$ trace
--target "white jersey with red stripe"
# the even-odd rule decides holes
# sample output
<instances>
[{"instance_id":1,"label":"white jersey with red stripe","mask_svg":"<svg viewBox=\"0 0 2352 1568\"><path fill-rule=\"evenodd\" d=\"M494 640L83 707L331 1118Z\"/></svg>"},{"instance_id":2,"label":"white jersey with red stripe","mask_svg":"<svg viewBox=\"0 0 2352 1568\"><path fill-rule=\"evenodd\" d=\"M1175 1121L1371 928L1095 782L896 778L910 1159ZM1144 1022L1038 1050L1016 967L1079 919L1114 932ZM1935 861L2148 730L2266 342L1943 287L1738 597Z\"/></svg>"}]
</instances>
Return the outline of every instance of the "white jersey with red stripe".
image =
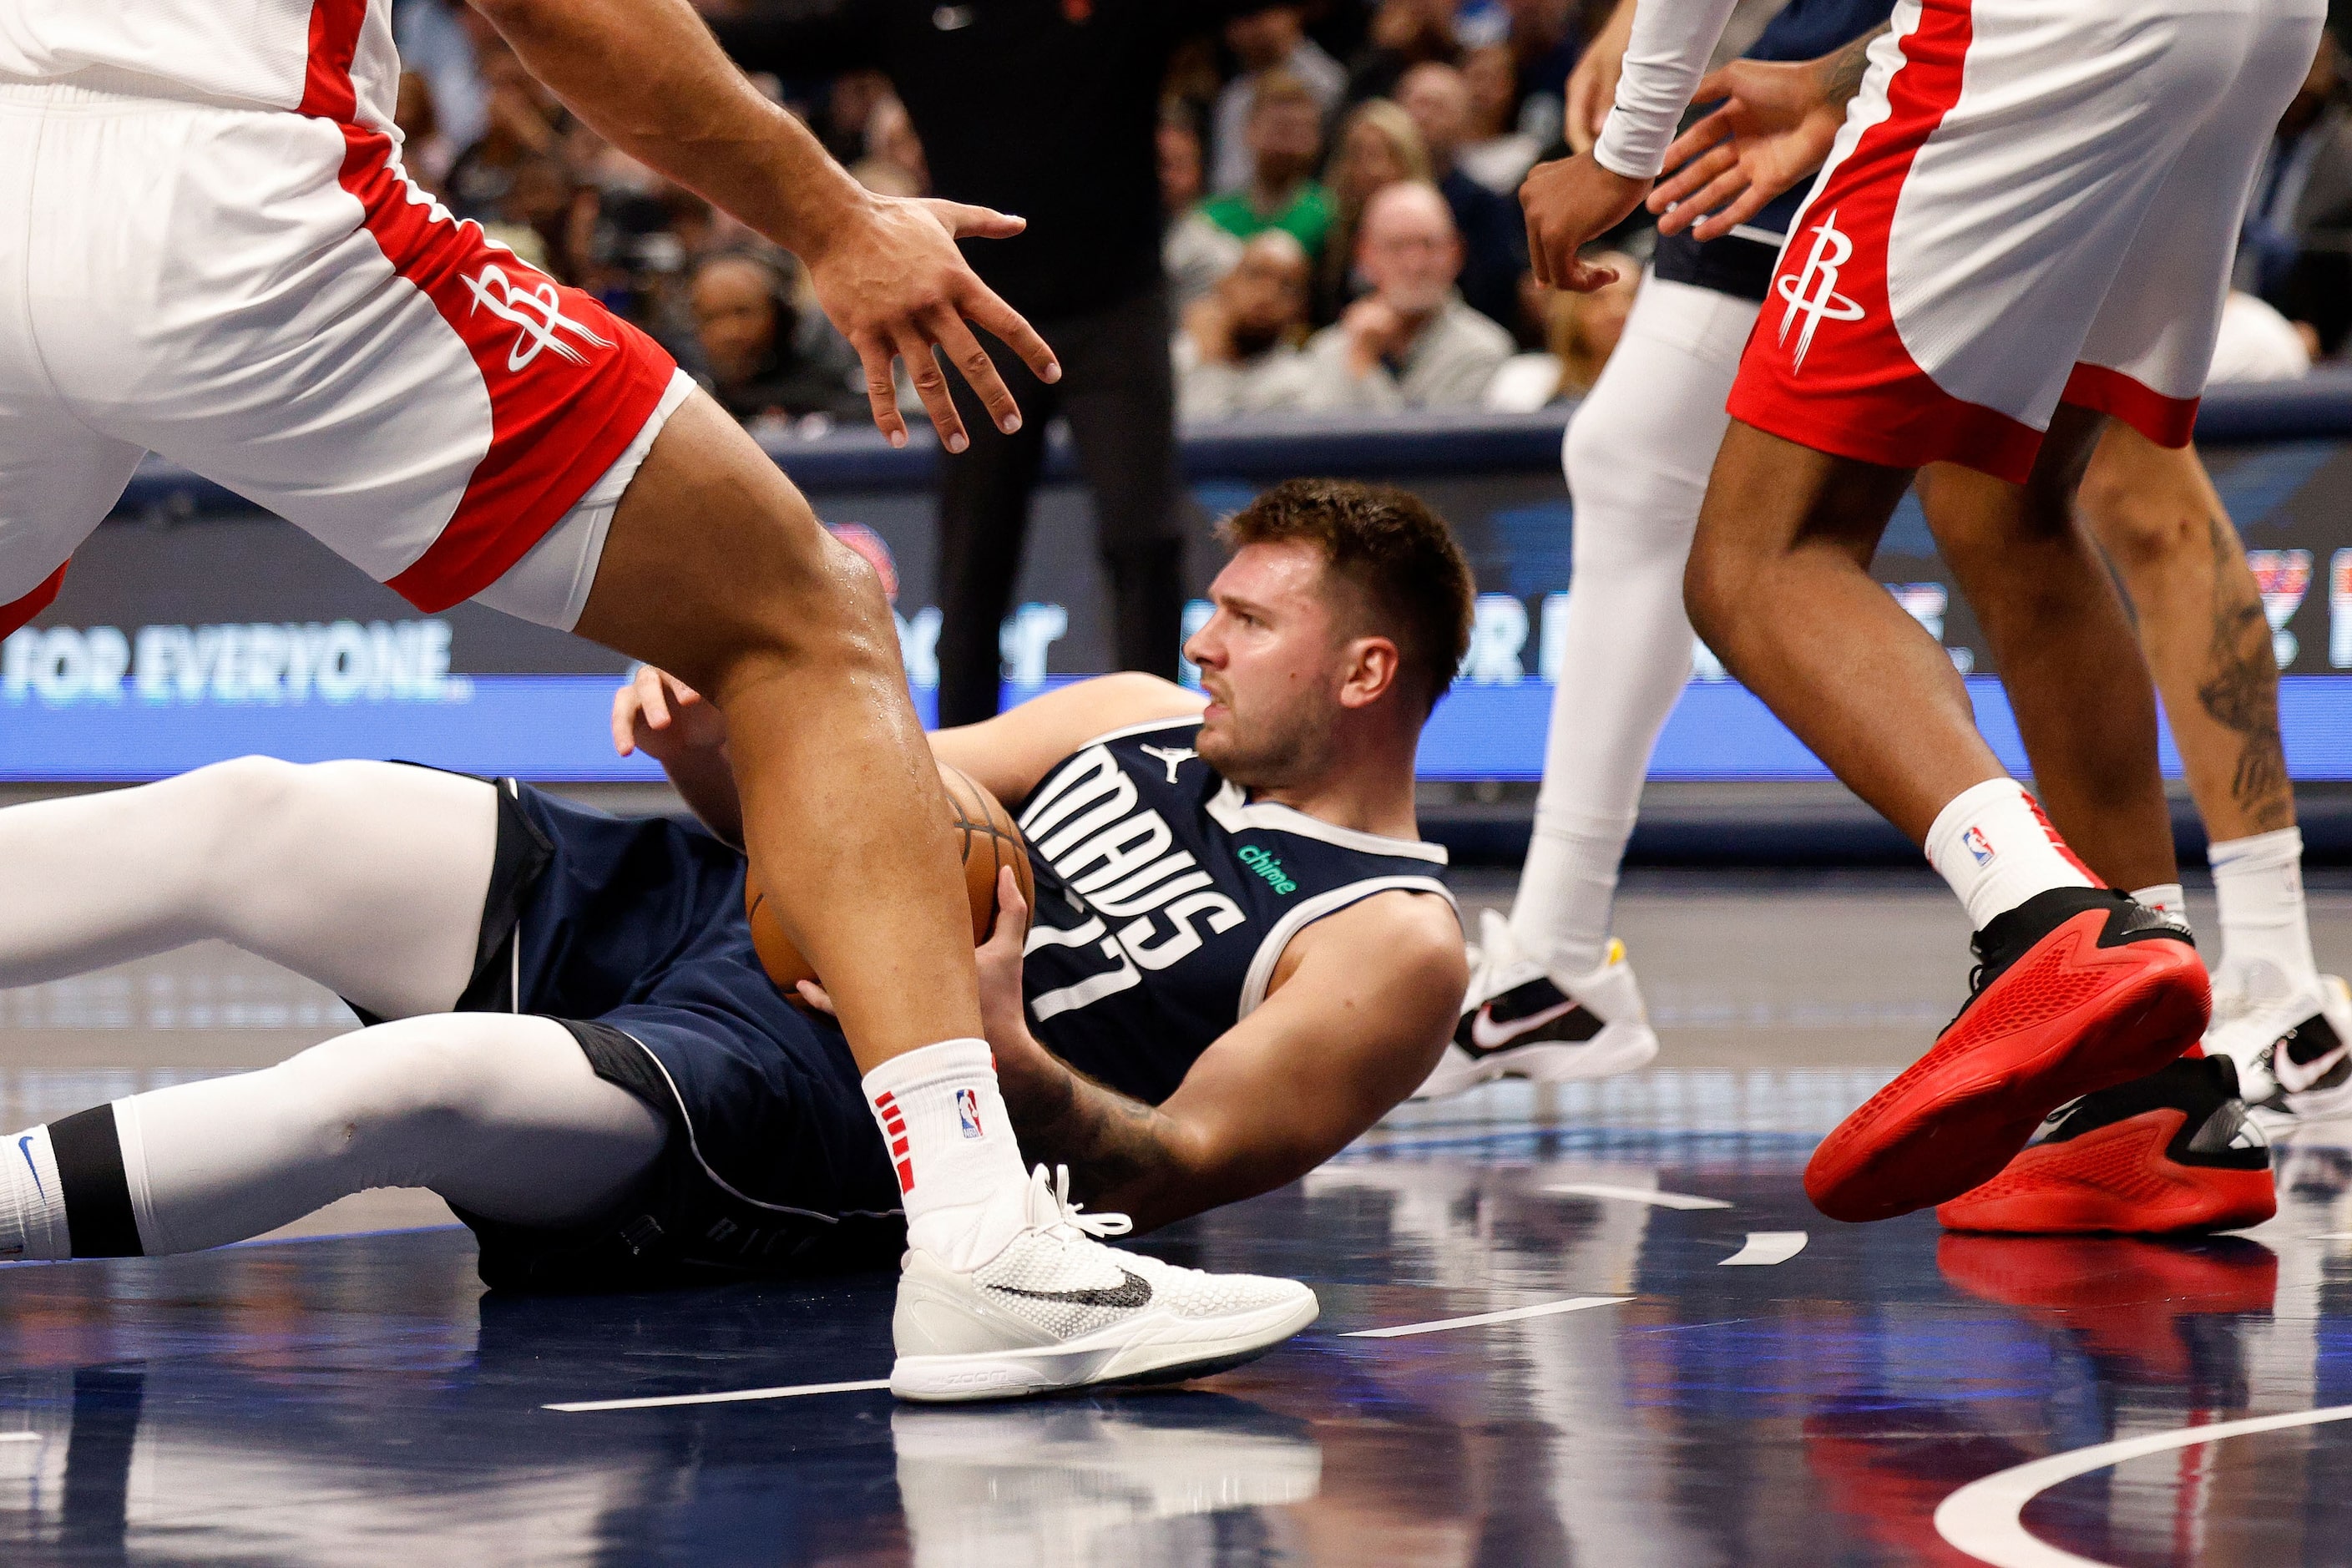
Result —
<instances>
[{"instance_id":1,"label":"white jersey with red stripe","mask_svg":"<svg viewBox=\"0 0 2352 1568\"><path fill-rule=\"evenodd\" d=\"M70 552L110 511L143 454L153 450L277 512L428 612L472 597L567 630L584 605L617 495L691 386L659 346L589 296L561 285L450 213L406 176L388 120L396 71L385 0L6 0L0 4L0 636L24 624L56 598Z\"/></svg>"},{"instance_id":2,"label":"white jersey with red stripe","mask_svg":"<svg viewBox=\"0 0 2352 1568\"><path fill-rule=\"evenodd\" d=\"M2022 481L2060 401L2121 417L2164 446L2187 442L2210 361L2243 206L2260 155L2310 65L2324 16L2323 0L1900 0L1823 169L1792 227L1728 405L1734 418L1823 452L1895 468L1947 459Z\"/></svg>"},{"instance_id":3,"label":"white jersey with red stripe","mask_svg":"<svg viewBox=\"0 0 2352 1568\"><path fill-rule=\"evenodd\" d=\"M0 81L75 81L86 86L245 108L296 110L315 94L350 92L352 119L378 130L391 130L399 71L390 19L391 0L11 0L0 8ZM352 51L341 82L314 47L318 32L357 19Z\"/></svg>"}]
</instances>

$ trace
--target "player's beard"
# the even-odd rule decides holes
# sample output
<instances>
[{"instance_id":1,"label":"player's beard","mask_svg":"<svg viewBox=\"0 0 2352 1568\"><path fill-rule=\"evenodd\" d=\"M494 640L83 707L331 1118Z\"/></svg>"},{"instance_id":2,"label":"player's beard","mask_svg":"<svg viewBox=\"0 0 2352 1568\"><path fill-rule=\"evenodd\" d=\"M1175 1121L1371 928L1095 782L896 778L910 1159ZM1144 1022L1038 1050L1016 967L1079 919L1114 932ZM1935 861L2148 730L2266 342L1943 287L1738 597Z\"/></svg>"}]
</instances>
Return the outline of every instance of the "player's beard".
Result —
<instances>
[{"instance_id":1,"label":"player's beard","mask_svg":"<svg viewBox=\"0 0 2352 1568\"><path fill-rule=\"evenodd\" d=\"M1228 711L1222 722L1203 729L1196 742L1198 754L1226 779L1249 791L1286 788L1312 783L1328 771L1337 710L1328 694L1319 689L1299 691L1280 701L1261 698L1238 707L1231 691L1211 690Z\"/></svg>"}]
</instances>

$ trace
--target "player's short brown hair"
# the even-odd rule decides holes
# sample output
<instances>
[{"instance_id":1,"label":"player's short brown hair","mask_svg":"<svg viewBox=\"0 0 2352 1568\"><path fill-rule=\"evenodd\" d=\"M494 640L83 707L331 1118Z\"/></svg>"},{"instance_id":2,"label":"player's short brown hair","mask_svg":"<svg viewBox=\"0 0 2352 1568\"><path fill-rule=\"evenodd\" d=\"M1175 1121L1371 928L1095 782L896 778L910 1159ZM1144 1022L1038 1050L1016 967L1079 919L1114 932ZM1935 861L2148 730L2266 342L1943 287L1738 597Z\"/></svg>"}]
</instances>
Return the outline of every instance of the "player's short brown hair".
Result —
<instances>
[{"instance_id":1,"label":"player's short brown hair","mask_svg":"<svg viewBox=\"0 0 2352 1568\"><path fill-rule=\"evenodd\" d=\"M1307 542L1318 547L1335 574L1356 586L1362 595L1372 629L1396 641L1405 678L1420 690L1426 712L1447 691L1469 646L1475 591L1471 567L1447 523L1419 498L1401 489L1327 479L1296 479L1271 489L1220 525L1220 538L1233 550L1261 542Z\"/></svg>"}]
</instances>

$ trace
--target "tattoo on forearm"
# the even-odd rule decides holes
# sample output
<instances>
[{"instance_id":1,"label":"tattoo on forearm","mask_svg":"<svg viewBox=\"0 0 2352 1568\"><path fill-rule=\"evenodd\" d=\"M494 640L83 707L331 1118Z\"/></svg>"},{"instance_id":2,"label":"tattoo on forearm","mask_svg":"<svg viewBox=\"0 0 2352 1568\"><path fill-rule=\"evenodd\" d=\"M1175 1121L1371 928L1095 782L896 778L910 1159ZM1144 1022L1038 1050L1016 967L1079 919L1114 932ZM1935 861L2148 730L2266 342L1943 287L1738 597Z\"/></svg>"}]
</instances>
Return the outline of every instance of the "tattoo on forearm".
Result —
<instances>
[{"instance_id":1,"label":"tattoo on forearm","mask_svg":"<svg viewBox=\"0 0 2352 1568\"><path fill-rule=\"evenodd\" d=\"M1137 1185L1180 1173L1175 1121L1161 1111L1092 1080L1064 1064L1055 1063L1057 1104L1024 1118L1019 1106L1014 1108L1026 1152L1042 1163L1068 1164L1076 1189L1097 1202L1130 1192Z\"/></svg>"},{"instance_id":2,"label":"tattoo on forearm","mask_svg":"<svg viewBox=\"0 0 2352 1568\"><path fill-rule=\"evenodd\" d=\"M2294 815L2292 789L2284 762L2277 712L2277 669L2272 647L2272 632L2258 594L2250 600L2231 594L2239 551L2227 529L2218 518L2210 523L2210 540L2216 571L2212 630L2208 658L2208 678L2197 688L2200 704L2211 719L2242 737L2231 782L2231 797L2252 820L2256 831L2267 832L2291 825Z\"/></svg>"},{"instance_id":3,"label":"tattoo on forearm","mask_svg":"<svg viewBox=\"0 0 2352 1568\"><path fill-rule=\"evenodd\" d=\"M1826 63L1826 77L1829 89L1829 101L1832 104L1845 104L1857 94L1868 71L1867 49L1876 38L1891 30L1890 25L1883 24L1875 29L1853 40L1829 57Z\"/></svg>"}]
</instances>

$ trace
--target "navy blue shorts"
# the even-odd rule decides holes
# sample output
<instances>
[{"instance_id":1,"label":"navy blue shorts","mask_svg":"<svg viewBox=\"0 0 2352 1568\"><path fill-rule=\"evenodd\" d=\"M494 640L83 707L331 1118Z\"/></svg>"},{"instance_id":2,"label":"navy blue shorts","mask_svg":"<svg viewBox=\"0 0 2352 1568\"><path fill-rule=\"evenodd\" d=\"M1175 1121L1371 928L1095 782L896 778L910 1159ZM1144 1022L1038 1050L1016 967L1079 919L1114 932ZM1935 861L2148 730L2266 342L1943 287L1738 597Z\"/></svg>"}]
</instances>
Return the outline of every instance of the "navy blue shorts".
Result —
<instances>
[{"instance_id":1,"label":"navy blue shorts","mask_svg":"<svg viewBox=\"0 0 2352 1568\"><path fill-rule=\"evenodd\" d=\"M551 1289L641 1289L730 1277L793 1275L894 1264L905 1243L898 1185L844 1035L833 1020L788 1003L758 964L743 908L744 857L698 826L668 818L619 818L500 779L499 846L473 979L458 1009L545 1015L572 1030L598 1075L638 1095L666 1118L671 1133L656 1166L610 1215L564 1232L460 1215L479 1237L481 1276L492 1287Z\"/></svg>"}]
</instances>

